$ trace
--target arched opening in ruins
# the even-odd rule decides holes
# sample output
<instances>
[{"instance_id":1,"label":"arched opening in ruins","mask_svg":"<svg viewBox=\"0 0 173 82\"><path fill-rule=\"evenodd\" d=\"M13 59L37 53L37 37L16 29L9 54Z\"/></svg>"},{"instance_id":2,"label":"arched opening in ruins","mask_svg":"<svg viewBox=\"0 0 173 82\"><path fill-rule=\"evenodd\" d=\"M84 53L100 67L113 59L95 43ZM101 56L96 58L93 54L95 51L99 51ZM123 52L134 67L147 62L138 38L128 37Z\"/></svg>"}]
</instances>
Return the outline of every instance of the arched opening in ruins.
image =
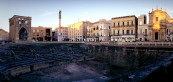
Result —
<instances>
[{"instance_id":1,"label":"arched opening in ruins","mask_svg":"<svg viewBox=\"0 0 173 82\"><path fill-rule=\"evenodd\" d=\"M25 28L21 28L19 32L19 40L27 40L27 30Z\"/></svg>"}]
</instances>

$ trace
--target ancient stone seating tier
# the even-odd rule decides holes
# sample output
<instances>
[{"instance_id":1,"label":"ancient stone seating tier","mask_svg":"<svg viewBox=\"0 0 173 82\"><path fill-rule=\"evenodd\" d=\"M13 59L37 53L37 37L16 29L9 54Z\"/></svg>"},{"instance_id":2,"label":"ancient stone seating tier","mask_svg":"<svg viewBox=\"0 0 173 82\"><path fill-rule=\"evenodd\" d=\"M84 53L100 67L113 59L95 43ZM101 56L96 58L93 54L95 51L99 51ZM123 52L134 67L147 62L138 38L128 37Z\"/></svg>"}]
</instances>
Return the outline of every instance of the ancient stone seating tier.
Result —
<instances>
[{"instance_id":1,"label":"ancient stone seating tier","mask_svg":"<svg viewBox=\"0 0 173 82\"><path fill-rule=\"evenodd\" d=\"M38 64L41 63L46 63L58 61L73 61L71 60L76 59L85 56L91 56L87 51L86 53L85 48L82 47L81 48L79 44L72 44L68 43L56 44L51 43L47 44L42 43L33 43L29 44L12 44L0 45L0 75L5 75L9 73L10 71L19 67L21 67Z\"/></svg>"}]
</instances>

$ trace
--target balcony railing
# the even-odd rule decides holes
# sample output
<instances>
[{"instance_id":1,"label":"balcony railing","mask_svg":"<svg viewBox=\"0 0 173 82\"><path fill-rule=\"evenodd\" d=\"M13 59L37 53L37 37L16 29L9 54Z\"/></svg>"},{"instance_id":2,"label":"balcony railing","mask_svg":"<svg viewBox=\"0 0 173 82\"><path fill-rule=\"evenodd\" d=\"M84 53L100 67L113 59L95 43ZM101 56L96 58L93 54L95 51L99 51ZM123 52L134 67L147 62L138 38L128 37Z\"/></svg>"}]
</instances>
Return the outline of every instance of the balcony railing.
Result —
<instances>
[{"instance_id":1,"label":"balcony railing","mask_svg":"<svg viewBox=\"0 0 173 82\"><path fill-rule=\"evenodd\" d=\"M117 36L128 35L136 35L134 34L111 34L111 36Z\"/></svg>"},{"instance_id":2,"label":"balcony railing","mask_svg":"<svg viewBox=\"0 0 173 82\"><path fill-rule=\"evenodd\" d=\"M116 27L132 27L136 25L123 25L125 26L121 25L119 26L112 26L113 28Z\"/></svg>"}]
</instances>

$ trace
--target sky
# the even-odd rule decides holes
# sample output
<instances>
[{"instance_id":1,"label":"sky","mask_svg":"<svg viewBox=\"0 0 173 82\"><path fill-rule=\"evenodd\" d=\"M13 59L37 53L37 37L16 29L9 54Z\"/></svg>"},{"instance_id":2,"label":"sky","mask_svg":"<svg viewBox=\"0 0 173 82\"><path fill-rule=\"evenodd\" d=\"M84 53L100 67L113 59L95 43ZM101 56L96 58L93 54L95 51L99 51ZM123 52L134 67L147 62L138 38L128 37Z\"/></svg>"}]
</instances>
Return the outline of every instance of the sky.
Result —
<instances>
[{"instance_id":1,"label":"sky","mask_svg":"<svg viewBox=\"0 0 173 82\"><path fill-rule=\"evenodd\" d=\"M28 16L32 17L32 22L31 26L34 27L41 26L46 27L50 27L54 28L59 26L59 24L58 13L60 9L62 12L61 26L65 26L66 27L71 24L81 21L86 21L95 22L100 20L101 19L105 19L110 20L115 17L132 15L136 15L136 17L140 16L141 14L145 14L148 18L148 13L152 11L152 7L154 10L158 6L159 10L161 7L165 12L165 8L170 17L173 18L173 0L0 0L0 28L5 30L9 32L9 18L13 17L13 15Z\"/></svg>"}]
</instances>

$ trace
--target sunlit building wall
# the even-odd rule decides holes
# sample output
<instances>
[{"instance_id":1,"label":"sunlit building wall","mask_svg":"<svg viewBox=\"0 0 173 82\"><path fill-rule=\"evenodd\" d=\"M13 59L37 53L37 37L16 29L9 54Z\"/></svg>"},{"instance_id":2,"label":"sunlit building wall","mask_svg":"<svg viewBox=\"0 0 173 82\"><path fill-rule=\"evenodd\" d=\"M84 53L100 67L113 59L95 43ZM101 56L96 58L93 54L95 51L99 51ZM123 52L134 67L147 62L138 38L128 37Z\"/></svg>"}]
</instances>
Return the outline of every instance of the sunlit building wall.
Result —
<instances>
[{"instance_id":1,"label":"sunlit building wall","mask_svg":"<svg viewBox=\"0 0 173 82\"><path fill-rule=\"evenodd\" d=\"M152 12L150 13L149 14L149 40L152 41L172 41L173 39L173 19L171 18L170 17L167 13L166 11L162 11L162 7L161 9L156 8L158 9L154 10L152 8Z\"/></svg>"},{"instance_id":2,"label":"sunlit building wall","mask_svg":"<svg viewBox=\"0 0 173 82\"><path fill-rule=\"evenodd\" d=\"M68 37L70 40L71 41L86 41L87 39L87 25L88 27L91 23L88 21L83 21L81 22L76 23L69 25L68 26Z\"/></svg>"},{"instance_id":3,"label":"sunlit building wall","mask_svg":"<svg viewBox=\"0 0 173 82\"><path fill-rule=\"evenodd\" d=\"M136 41L137 35L137 24L138 26L137 22L138 24L137 20L138 21L136 16L134 15L130 16L128 16L120 17L112 18L111 23L111 27L112 25L111 30L111 41L116 41L125 42L129 42Z\"/></svg>"},{"instance_id":4,"label":"sunlit building wall","mask_svg":"<svg viewBox=\"0 0 173 82\"><path fill-rule=\"evenodd\" d=\"M94 23L93 23L92 27L93 31L92 30L92 35L91 38L92 36L92 41L97 42L99 41L99 21Z\"/></svg>"}]
</instances>

